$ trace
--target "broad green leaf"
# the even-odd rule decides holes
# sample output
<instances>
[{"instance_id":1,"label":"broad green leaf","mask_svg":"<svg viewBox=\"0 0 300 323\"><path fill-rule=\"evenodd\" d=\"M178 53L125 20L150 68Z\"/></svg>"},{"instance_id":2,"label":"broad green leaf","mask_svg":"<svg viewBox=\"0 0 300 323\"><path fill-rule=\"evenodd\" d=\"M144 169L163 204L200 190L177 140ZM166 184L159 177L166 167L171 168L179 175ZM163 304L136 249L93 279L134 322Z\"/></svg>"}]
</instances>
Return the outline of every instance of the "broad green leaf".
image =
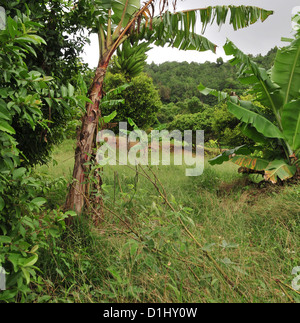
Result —
<instances>
[{"instance_id":1,"label":"broad green leaf","mask_svg":"<svg viewBox=\"0 0 300 323\"><path fill-rule=\"evenodd\" d=\"M76 98L77 100L81 100L85 102L92 103L90 104L94 103L87 97L82 95L80 95L76 96Z\"/></svg>"},{"instance_id":2,"label":"broad green leaf","mask_svg":"<svg viewBox=\"0 0 300 323\"><path fill-rule=\"evenodd\" d=\"M274 113L275 113L281 109L283 100L281 96L279 91L280 87L272 81L268 74L266 70L258 66L255 62L251 60L249 56L245 54L234 45L231 41L227 41L227 42L224 46L224 48L226 55L232 55L235 57L229 62L233 65L240 65L241 67L240 74L241 82L245 84L252 84L254 89L250 92L255 95L257 101L259 101L263 105L268 107L272 109Z\"/></svg>"},{"instance_id":3,"label":"broad green leaf","mask_svg":"<svg viewBox=\"0 0 300 323\"><path fill-rule=\"evenodd\" d=\"M31 249L29 253L34 253L39 249L39 245L37 245L35 246Z\"/></svg>"},{"instance_id":4,"label":"broad green leaf","mask_svg":"<svg viewBox=\"0 0 300 323\"><path fill-rule=\"evenodd\" d=\"M7 108L7 106L4 100L0 99L0 118L9 121L11 120L11 117L9 112Z\"/></svg>"},{"instance_id":5,"label":"broad green leaf","mask_svg":"<svg viewBox=\"0 0 300 323\"><path fill-rule=\"evenodd\" d=\"M17 180L23 177L26 172L26 168L18 168L14 170L13 173L13 180Z\"/></svg>"},{"instance_id":6,"label":"broad green leaf","mask_svg":"<svg viewBox=\"0 0 300 323\"><path fill-rule=\"evenodd\" d=\"M12 241L11 237L7 236L0 236L0 243L2 243L7 244L12 242Z\"/></svg>"},{"instance_id":7,"label":"broad green leaf","mask_svg":"<svg viewBox=\"0 0 300 323\"><path fill-rule=\"evenodd\" d=\"M6 132L10 134L14 134L16 133L14 129L5 121L0 120L0 131L2 131Z\"/></svg>"},{"instance_id":8,"label":"broad green leaf","mask_svg":"<svg viewBox=\"0 0 300 323\"><path fill-rule=\"evenodd\" d=\"M31 257L24 259L21 260L23 261L20 261L20 265L23 267L30 267L34 265L37 261L38 260L38 256L36 254Z\"/></svg>"},{"instance_id":9,"label":"broad green leaf","mask_svg":"<svg viewBox=\"0 0 300 323\"><path fill-rule=\"evenodd\" d=\"M106 1L104 0L103 3L105 2L107 6L108 7L112 8L114 14L113 17L114 21L118 23L121 23L122 27L125 27L129 21L133 18L134 13L136 13L140 7L140 1L138 0L126 0L110 1Z\"/></svg>"},{"instance_id":10,"label":"broad green leaf","mask_svg":"<svg viewBox=\"0 0 300 323\"><path fill-rule=\"evenodd\" d=\"M69 83L68 86L68 93L69 97L73 97L75 92L75 89L73 85Z\"/></svg>"},{"instance_id":11,"label":"broad green leaf","mask_svg":"<svg viewBox=\"0 0 300 323\"><path fill-rule=\"evenodd\" d=\"M278 177L283 181L293 177L295 174L297 169L296 166L292 166L287 164L284 160L275 160L270 163L269 164L265 171L265 179L270 181L273 183L277 183Z\"/></svg>"},{"instance_id":12,"label":"broad green leaf","mask_svg":"<svg viewBox=\"0 0 300 323\"><path fill-rule=\"evenodd\" d=\"M272 138L284 139L283 133L270 121L264 117L256 113L236 104L231 102L228 102L228 110L240 120L245 123L247 124L251 124L258 132L263 134L265 137Z\"/></svg>"},{"instance_id":13,"label":"broad green leaf","mask_svg":"<svg viewBox=\"0 0 300 323\"><path fill-rule=\"evenodd\" d=\"M40 207L46 203L47 201L46 199L41 197L38 197L34 199L30 202L33 204L39 207Z\"/></svg>"},{"instance_id":14,"label":"broad green leaf","mask_svg":"<svg viewBox=\"0 0 300 323\"><path fill-rule=\"evenodd\" d=\"M58 238L60 235L60 233L58 229L54 227L52 228L50 228L49 231L50 235L55 238Z\"/></svg>"},{"instance_id":15,"label":"broad green leaf","mask_svg":"<svg viewBox=\"0 0 300 323\"><path fill-rule=\"evenodd\" d=\"M284 105L293 99L298 99L300 94L300 39L296 39L291 45L278 50L273 69L272 70L272 80L276 83L281 87L281 91L284 98Z\"/></svg>"},{"instance_id":16,"label":"broad green leaf","mask_svg":"<svg viewBox=\"0 0 300 323\"><path fill-rule=\"evenodd\" d=\"M282 119L283 133L293 151L299 150L300 146L300 100L296 101L292 102L285 105L282 112Z\"/></svg>"},{"instance_id":17,"label":"broad green leaf","mask_svg":"<svg viewBox=\"0 0 300 323\"><path fill-rule=\"evenodd\" d=\"M202 250L206 252L210 252L214 249L212 248L217 244L213 243L209 243L211 244L205 244L202 249Z\"/></svg>"},{"instance_id":18,"label":"broad green leaf","mask_svg":"<svg viewBox=\"0 0 300 323\"><path fill-rule=\"evenodd\" d=\"M267 139L264 135L260 133L253 127L251 125L242 123L240 126L240 128L244 135L253 140L254 142L259 143L267 144L269 139Z\"/></svg>"},{"instance_id":19,"label":"broad green leaf","mask_svg":"<svg viewBox=\"0 0 300 323\"><path fill-rule=\"evenodd\" d=\"M61 93L63 98L67 97L68 95L68 90L66 86L62 85L61 88Z\"/></svg>"},{"instance_id":20,"label":"broad green leaf","mask_svg":"<svg viewBox=\"0 0 300 323\"><path fill-rule=\"evenodd\" d=\"M73 217L75 217L79 215L74 211L69 211L65 212L65 215Z\"/></svg>"},{"instance_id":21,"label":"broad green leaf","mask_svg":"<svg viewBox=\"0 0 300 323\"><path fill-rule=\"evenodd\" d=\"M8 15L7 22L7 28L11 37L11 38L15 38L16 34L17 36L18 30L18 25L16 21L14 20L9 16Z\"/></svg>"}]
</instances>

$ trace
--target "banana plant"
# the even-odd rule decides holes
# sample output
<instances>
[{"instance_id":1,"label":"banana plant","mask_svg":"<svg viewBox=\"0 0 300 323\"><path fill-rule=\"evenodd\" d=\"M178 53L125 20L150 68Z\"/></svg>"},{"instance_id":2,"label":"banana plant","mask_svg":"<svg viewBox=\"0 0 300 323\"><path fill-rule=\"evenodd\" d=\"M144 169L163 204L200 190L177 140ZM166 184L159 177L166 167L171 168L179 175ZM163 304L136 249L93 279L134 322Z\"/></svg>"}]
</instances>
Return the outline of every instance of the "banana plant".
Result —
<instances>
[{"instance_id":1,"label":"banana plant","mask_svg":"<svg viewBox=\"0 0 300 323\"><path fill-rule=\"evenodd\" d=\"M220 164L229 160L239 165L244 172L250 173L254 172L263 174L265 179L274 183L278 182L278 178L283 181L295 176L299 168L300 146L300 35L299 31L300 23L300 13L294 19L297 24L294 39L282 39L289 41L289 45L278 50L272 70L268 71L260 67L241 51L230 41L225 44L224 49L227 55L234 55L231 64L240 66L239 77L242 83L251 86L250 92L255 96L252 102L240 100L237 96L231 97L224 93L207 88L200 84L199 89L204 95L211 94L216 96L221 100L225 98L228 102L228 110L241 121L241 128L245 135L252 139L257 144L252 147L238 147L224 153L209 161L213 165Z\"/></svg>"},{"instance_id":2,"label":"banana plant","mask_svg":"<svg viewBox=\"0 0 300 323\"><path fill-rule=\"evenodd\" d=\"M77 0L74 9L74 24L79 22L92 32L97 32L99 40L99 62L94 79L88 94L89 100L86 106L86 112L82 119L82 126L75 153L75 162L73 174L74 181L70 187L65 206L67 210L75 210L79 215L83 210L87 192L86 176L89 172L87 168L93 152L93 144L101 113L101 107L100 102L103 95L103 82L110 60L120 46L129 38L134 39L134 46L139 42L145 41L160 46L169 45L178 49L203 51L210 50L215 51L217 46L203 36L196 33L196 26L201 24L203 32L210 23L215 23L220 26L228 20L235 30L249 26L259 20L264 21L274 12L255 7L245 6L219 6L171 13L169 9L168 0L148 0L141 6L139 0ZM176 0L174 0L171 7L176 9ZM102 182L99 175L99 182Z\"/></svg>"}]
</instances>

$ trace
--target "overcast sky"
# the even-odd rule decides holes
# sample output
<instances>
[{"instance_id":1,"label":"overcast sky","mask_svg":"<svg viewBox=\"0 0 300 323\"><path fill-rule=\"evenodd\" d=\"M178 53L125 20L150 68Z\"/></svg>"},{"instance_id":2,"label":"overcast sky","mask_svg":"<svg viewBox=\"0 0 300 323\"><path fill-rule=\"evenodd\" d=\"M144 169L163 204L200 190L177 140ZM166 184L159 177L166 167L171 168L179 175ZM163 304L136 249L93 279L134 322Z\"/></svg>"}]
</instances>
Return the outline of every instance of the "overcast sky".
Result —
<instances>
[{"instance_id":1,"label":"overcast sky","mask_svg":"<svg viewBox=\"0 0 300 323\"><path fill-rule=\"evenodd\" d=\"M178 0L177 10L201 8L208 6L221 5L248 5L255 6L274 11L274 15L270 16L264 23L258 22L245 29L234 31L230 25L223 25L220 31L216 25L208 26L204 36L214 43L218 45L217 54L209 52L183 51L166 47L165 48L155 47L148 52L148 63L154 62L160 64L166 61L178 61L197 62L202 63L206 61L214 61L221 56L226 60L229 58L225 56L222 47L228 38L232 41L242 50L246 53L255 55L260 54L266 54L269 50L275 46L285 46L281 41L281 37L290 37L292 29L291 22L292 10L296 11L295 6L300 10L299 0ZM96 35L91 35L91 45L85 48L85 54L83 57L85 62L89 63L90 67L96 67L98 60L98 40Z\"/></svg>"}]
</instances>

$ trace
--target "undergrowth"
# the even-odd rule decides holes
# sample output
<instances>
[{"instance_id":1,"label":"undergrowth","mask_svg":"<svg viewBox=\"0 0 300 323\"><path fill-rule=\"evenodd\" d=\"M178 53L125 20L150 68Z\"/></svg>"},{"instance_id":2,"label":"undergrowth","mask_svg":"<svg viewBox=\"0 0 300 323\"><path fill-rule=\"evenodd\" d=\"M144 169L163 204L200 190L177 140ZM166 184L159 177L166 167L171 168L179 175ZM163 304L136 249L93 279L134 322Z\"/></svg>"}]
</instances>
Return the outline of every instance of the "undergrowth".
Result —
<instances>
[{"instance_id":1,"label":"undergrowth","mask_svg":"<svg viewBox=\"0 0 300 323\"><path fill-rule=\"evenodd\" d=\"M261 187L236 172L236 167L229 164L225 166L212 168L207 164L203 176L186 178L184 169L172 166L154 167L150 169L132 168L117 166L105 169L103 175L104 187L104 215L90 207L90 214L82 215L49 249L44 249L39 258L39 266L45 287L35 295L35 302L193 302L199 303L222 302L261 302L265 303L300 302L299 292L291 289L291 282L296 276L292 274L293 268L300 265L299 248L299 222L300 208L299 197L300 191L299 184ZM95 227L90 219L101 217L100 225ZM61 190L62 199L67 191Z\"/></svg>"}]
</instances>

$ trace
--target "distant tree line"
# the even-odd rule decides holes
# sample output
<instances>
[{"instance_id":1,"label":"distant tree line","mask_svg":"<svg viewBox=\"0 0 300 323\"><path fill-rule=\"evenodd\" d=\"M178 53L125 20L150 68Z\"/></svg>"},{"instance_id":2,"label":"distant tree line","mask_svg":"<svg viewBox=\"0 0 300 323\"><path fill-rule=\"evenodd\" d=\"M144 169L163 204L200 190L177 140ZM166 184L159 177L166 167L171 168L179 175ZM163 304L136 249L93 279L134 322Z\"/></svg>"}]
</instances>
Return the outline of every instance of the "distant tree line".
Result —
<instances>
[{"instance_id":1,"label":"distant tree line","mask_svg":"<svg viewBox=\"0 0 300 323\"><path fill-rule=\"evenodd\" d=\"M194 97L198 98L204 103L212 105L217 103L216 98L210 96L206 97L197 90L197 86L201 83L206 84L210 84L210 87L218 90L233 89L239 94L240 94L247 88L238 81L237 74L237 69L229 64L228 62L224 62L222 58L218 58L216 62L195 63L181 62L166 62L159 65L152 63L145 67L145 71L153 80L154 84L159 90L161 99L164 104L171 103L169 102L176 103ZM277 50L276 46L268 52L266 56L258 55L254 59L257 63L267 70L270 69L275 57Z\"/></svg>"}]
</instances>

